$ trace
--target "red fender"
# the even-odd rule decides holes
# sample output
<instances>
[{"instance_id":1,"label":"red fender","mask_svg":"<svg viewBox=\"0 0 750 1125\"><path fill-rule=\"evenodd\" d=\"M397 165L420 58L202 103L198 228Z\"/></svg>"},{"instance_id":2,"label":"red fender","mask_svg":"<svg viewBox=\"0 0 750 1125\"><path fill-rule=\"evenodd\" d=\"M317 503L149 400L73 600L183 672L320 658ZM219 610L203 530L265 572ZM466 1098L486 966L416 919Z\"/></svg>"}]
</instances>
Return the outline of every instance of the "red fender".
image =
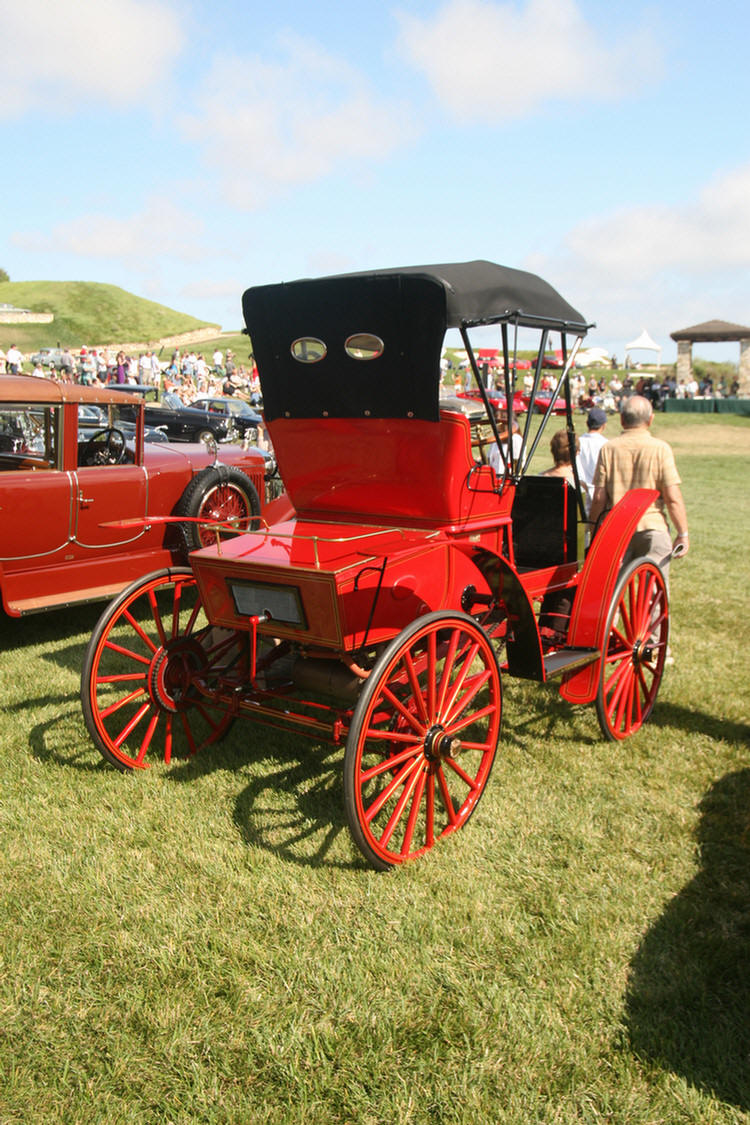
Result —
<instances>
[{"instance_id":1,"label":"red fender","mask_svg":"<svg viewBox=\"0 0 750 1125\"><path fill-rule=\"evenodd\" d=\"M655 489L635 489L628 492L606 516L589 550L579 579L567 643L570 648L594 648L602 651L606 639L604 635L608 613L624 555L637 525L643 514L659 494ZM601 659L564 677L560 687L561 696L572 703L585 704L592 702L596 696L600 673Z\"/></svg>"}]
</instances>

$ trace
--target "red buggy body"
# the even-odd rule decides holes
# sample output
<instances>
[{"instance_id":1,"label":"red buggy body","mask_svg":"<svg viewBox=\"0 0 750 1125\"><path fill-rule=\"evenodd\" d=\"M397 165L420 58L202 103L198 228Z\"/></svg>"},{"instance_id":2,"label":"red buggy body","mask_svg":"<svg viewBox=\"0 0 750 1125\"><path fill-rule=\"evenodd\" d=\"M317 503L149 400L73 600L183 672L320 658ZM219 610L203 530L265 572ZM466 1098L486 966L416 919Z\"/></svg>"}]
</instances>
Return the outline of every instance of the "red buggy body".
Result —
<instances>
[{"instance_id":1,"label":"red buggy body","mask_svg":"<svg viewBox=\"0 0 750 1125\"><path fill-rule=\"evenodd\" d=\"M582 316L539 277L485 261L340 276L249 289L242 305L261 378L266 420L286 492L267 507L261 529L216 543L190 554L191 568L161 571L130 587L105 612L88 647L81 694L88 728L104 756L121 768L140 767L179 748L192 752L224 735L235 715L344 745L344 798L351 834L369 863L383 869L422 853L468 820L487 782L499 740L502 674L556 683L566 700L595 704L604 735L619 740L641 727L653 707L664 666L668 629L667 593L659 567L644 559L622 570L623 554L653 491L633 491L607 516L584 559L585 510L580 490L561 477L532 476L526 470L559 393L566 397L568 431L573 432L568 376L587 326ZM558 345L565 359L541 427L521 419L521 454L500 448L499 473L486 460L487 445L499 440L476 360L472 333L495 325L502 351L506 401L513 401L514 353L521 335L534 334L538 357ZM486 412L481 423L469 416L475 404L439 398L441 348L448 329L460 331ZM541 360L534 371L535 396L542 376Z\"/></svg>"}]
</instances>

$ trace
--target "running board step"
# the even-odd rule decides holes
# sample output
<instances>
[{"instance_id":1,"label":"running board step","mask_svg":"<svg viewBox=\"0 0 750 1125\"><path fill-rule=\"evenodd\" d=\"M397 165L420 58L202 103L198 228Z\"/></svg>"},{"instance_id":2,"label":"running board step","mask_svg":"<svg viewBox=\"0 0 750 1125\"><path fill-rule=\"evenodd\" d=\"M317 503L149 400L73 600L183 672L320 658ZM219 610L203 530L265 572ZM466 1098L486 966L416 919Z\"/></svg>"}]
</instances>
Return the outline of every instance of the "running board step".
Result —
<instances>
[{"instance_id":1,"label":"running board step","mask_svg":"<svg viewBox=\"0 0 750 1125\"><path fill-rule=\"evenodd\" d=\"M592 663L600 657L600 650L595 648L563 648L544 655L543 660L546 679L556 678L567 672L576 670Z\"/></svg>"}]
</instances>

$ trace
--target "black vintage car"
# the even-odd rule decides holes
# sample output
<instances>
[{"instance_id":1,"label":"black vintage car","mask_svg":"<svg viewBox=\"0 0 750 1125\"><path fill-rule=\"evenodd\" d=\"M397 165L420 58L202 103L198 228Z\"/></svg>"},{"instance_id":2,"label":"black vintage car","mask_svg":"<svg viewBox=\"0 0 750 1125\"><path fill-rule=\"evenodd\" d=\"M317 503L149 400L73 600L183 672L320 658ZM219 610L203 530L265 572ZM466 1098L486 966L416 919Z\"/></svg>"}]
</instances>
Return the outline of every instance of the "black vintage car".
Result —
<instances>
[{"instance_id":1,"label":"black vintage car","mask_svg":"<svg viewBox=\"0 0 750 1125\"><path fill-rule=\"evenodd\" d=\"M198 399L192 404L194 408L206 410L227 420L231 429L239 437L254 444L258 442L258 430L263 421L262 416L250 406L248 402L243 399L228 395L221 396L205 396Z\"/></svg>"},{"instance_id":2,"label":"black vintage car","mask_svg":"<svg viewBox=\"0 0 750 1125\"><path fill-rule=\"evenodd\" d=\"M126 392L140 394L145 400L145 424L150 427L159 428L165 431L170 441L180 441L195 442L213 439L220 443L231 439L230 425L225 417L215 412L190 406L185 406L177 395L171 392L164 392L160 402L156 386L124 384L120 387L112 387Z\"/></svg>"}]
</instances>

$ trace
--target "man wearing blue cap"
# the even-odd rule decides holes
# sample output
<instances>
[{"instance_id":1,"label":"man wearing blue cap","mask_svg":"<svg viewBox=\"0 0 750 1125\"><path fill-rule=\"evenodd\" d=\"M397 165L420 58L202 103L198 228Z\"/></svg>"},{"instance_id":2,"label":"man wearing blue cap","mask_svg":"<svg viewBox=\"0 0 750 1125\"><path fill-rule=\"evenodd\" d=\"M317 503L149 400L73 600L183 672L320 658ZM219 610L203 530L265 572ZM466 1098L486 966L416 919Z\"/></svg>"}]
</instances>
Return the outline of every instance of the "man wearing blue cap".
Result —
<instances>
[{"instance_id":1,"label":"man wearing blue cap","mask_svg":"<svg viewBox=\"0 0 750 1125\"><path fill-rule=\"evenodd\" d=\"M580 436L580 451L578 455L578 468L579 478L585 490L586 511L589 512L593 495L593 485L594 473L601 448L608 441L603 432L607 419L607 413L600 407L595 407L588 411L587 422L587 433Z\"/></svg>"}]
</instances>

